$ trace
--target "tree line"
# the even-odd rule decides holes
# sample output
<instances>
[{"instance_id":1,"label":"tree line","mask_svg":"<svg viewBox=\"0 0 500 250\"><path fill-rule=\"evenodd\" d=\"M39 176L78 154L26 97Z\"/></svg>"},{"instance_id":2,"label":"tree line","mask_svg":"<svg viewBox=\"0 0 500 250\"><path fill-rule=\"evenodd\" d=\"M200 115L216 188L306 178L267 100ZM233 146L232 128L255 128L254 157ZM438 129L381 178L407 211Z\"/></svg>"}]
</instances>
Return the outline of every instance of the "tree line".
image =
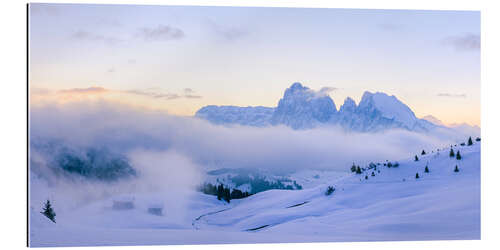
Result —
<instances>
[{"instance_id":1,"label":"tree line","mask_svg":"<svg viewBox=\"0 0 500 250\"><path fill-rule=\"evenodd\" d=\"M201 192L202 192L206 194L218 196L217 197L218 200L223 200L229 203L230 203L230 200L235 199L239 199L247 197L252 195L253 194L246 191L242 191L238 189L235 188L231 190L230 188L223 185L224 184L214 185L210 183L205 183L199 188Z\"/></svg>"}]
</instances>

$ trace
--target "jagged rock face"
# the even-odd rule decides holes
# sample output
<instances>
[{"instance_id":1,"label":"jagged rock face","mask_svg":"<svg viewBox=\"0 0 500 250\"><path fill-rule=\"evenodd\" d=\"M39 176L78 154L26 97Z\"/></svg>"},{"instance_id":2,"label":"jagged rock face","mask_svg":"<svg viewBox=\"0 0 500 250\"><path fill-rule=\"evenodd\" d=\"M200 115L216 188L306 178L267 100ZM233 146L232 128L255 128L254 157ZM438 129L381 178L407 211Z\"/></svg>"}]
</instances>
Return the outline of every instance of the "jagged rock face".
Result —
<instances>
[{"instance_id":1,"label":"jagged rock face","mask_svg":"<svg viewBox=\"0 0 500 250\"><path fill-rule=\"evenodd\" d=\"M344 102L344 103L340 108L339 112L342 113L354 113L356 110L356 104L354 100L352 98L348 97L347 97Z\"/></svg>"},{"instance_id":2,"label":"jagged rock face","mask_svg":"<svg viewBox=\"0 0 500 250\"><path fill-rule=\"evenodd\" d=\"M356 106L355 102L351 98L347 98L342 106L338 116L334 123L338 123L343 127L350 130L368 132L378 131L393 128L401 128L413 131L425 131L431 128L432 124L417 118L411 109L406 105L400 101L394 96L390 96L384 93L379 92L373 93L367 91L364 93L359 105Z\"/></svg>"},{"instance_id":3,"label":"jagged rock face","mask_svg":"<svg viewBox=\"0 0 500 250\"><path fill-rule=\"evenodd\" d=\"M418 119L410 108L397 99L395 96L388 96L387 94L379 92L375 93L365 92L360 103L358 107L358 112L368 114L368 116L372 115L372 117L375 115L392 121L399 124L400 126L408 129L412 129L415 125Z\"/></svg>"},{"instance_id":4,"label":"jagged rock face","mask_svg":"<svg viewBox=\"0 0 500 250\"><path fill-rule=\"evenodd\" d=\"M411 109L395 97L379 92L374 93L368 92L364 93L358 106L352 98L347 97L338 112L333 100L329 96L310 89L299 83L295 83L286 90L283 97L276 108L260 107L211 106L202 107L195 115L216 124L236 124L262 127L267 126L285 125L295 129L307 129L316 127L323 124L338 125L347 130L370 132L394 128L400 128L413 131L426 131L436 126L429 122L417 118Z\"/></svg>"},{"instance_id":5,"label":"jagged rock face","mask_svg":"<svg viewBox=\"0 0 500 250\"><path fill-rule=\"evenodd\" d=\"M275 110L271 119L271 124L276 125L284 124L284 125L289 126L295 129L300 129L311 128L320 123L324 123L330 120L333 115L337 112L335 104L331 98L326 95L322 96L299 83L294 83L291 87L286 90L283 98L279 101L278 106Z\"/></svg>"}]
</instances>

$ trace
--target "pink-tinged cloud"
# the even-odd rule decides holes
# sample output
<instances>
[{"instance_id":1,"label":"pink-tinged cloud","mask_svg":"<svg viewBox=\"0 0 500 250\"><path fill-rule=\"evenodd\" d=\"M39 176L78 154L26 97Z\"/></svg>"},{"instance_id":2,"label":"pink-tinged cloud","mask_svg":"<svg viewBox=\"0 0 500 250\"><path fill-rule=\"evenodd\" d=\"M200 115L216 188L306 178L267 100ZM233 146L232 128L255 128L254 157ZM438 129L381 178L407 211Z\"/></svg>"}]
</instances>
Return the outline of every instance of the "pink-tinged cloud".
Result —
<instances>
[{"instance_id":1,"label":"pink-tinged cloud","mask_svg":"<svg viewBox=\"0 0 500 250\"><path fill-rule=\"evenodd\" d=\"M103 93L110 92L110 90L100 87L92 86L93 87L86 88L82 88L64 89L59 91L59 93L66 94L99 94Z\"/></svg>"}]
</instances>

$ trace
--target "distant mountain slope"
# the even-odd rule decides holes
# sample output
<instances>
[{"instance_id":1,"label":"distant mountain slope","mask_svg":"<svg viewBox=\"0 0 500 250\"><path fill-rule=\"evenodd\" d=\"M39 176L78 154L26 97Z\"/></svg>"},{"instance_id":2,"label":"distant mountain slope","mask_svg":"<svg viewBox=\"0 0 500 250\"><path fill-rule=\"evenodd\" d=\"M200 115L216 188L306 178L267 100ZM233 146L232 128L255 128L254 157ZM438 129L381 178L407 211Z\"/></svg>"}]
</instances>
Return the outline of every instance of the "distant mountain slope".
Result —
<instances>
[{"instance_id":1,"label":"distant mountain slope","mask_svg":"<svg viewBox=\"0 0 500 250\"><path fill-rule=\"evenodd\" d=\"M426 131L438 126L425 120L417 118L412 110L406 105L395 97L379 92L374 93L364 92L362 99L357 106L353 99L348 97L338 111L334 102L329 96L310 89L297 82L286 89L276 108L262 107L208 106L202 108L196 112L195 116L209 121L215 124L234 124L263 127L273 125L284 125L296 129L308 129L323 125L333 125L337 124L348 130L367 132L395 128L400 128L412 131Z\"/></svg>"},{"instance_id":2,"label":"distant mountain slope","mask_svg":"<svg viewBox=\"0 0 500 250\"><path fill-rule=\"evenodd\" d=\"M422 119L426 120L436 125L441 126L445 126L445 125L442 121L435 117L431 115L428 115L421 118Z\"/></svg>"}]
</instances>

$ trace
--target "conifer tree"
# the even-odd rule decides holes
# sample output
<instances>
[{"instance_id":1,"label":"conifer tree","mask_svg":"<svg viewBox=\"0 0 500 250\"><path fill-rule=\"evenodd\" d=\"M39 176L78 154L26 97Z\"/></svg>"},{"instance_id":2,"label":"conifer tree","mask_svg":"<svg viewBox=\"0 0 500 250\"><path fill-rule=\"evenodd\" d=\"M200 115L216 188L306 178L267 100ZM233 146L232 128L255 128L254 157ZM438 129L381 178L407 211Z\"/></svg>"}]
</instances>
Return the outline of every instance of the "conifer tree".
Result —
<instances>
[{"instance_id":1,"label":"conifer tree","mask_svg":"<svg viewBox=\"0 0 500 250\"><path fill-rule=\"evenodd\" d=\"M373 173L372 171L371 176L374 177L375 175L374 171Z\"/></svg>"},{"instance_id":2,"label":"conifer tree","mask_svg":"<svg viewBox=\"0 0 500 250\"><path fill-rule=\"evenodd\" d=\"M450 150L449 156L451 157L455 157L455 154L452 147Z\"/></svg>"},{"instance_id":3,"label":"conifer tree","mask_svg":"<svg viewBox=\"0 0 500 250\"><path fill-rule=\"evenodd\" d=\"M459 172L458 166L456 164L454 171L455 172Z\"/></svg>"},{"instance_id":4,"label":"conifer tree","mask_svg":"<svg viewBox=\"0 0 500 250\"><path fill-rule=\"evenodd\" d=\"M43 211L41 213L43 214L53 222L56 223L55 218L56 214L53 209L49 200L48 199L44 205Z\"/></svg>"},{"instance_id":5,"label":"conifer tree","mask_svg":"<svg viewBox=\"0 0 500 250\"><path fill-rule=\"evenodd\" d=\"M425 155L426 153L423 149L421 155Z\"/></svg>"},{"instance_id":6,"label":"conifer tree","mask_svg":"<svg viewBox=\"0 0 500 250\"><path fill-rule=\"evenodd\" d=\"M356 170L356 174L361 174L362 173L360 167L358 166Z\"/></svg>"},{"instance_id":7,"label":"conifer tree","mask_svg":"<svg viewBox=\"0 0 500 250\"><path fill-rule=\"evenodd\" d=\"M468 142L468 146L474 145L473 144L471 137L469 137Z\"/></svg>"},{"instance_id":8,"label":"conifer tree","mask_svg":"<svg viewBox=\"0 0 500 250\"><path fill-rule=\"evenodd\" d=\"M356 167L354 163L353 164L351 168L351 172L356 172Z\"/></svg>"},{"instance_id":9,"label":"conifer tree","mask_svg":"<svg viewBox=\"0 0 500 250\"><path fill-rule=\"evenodd\" d=\"M424 170L425 173L429 173L429 170L427 165L425 168L425 172Z\"/></svg>"},{"instance_id":10,"label":"conifer tree","mask_svg":"<svg viewBox=\"0 0 500 250\"><path fill-rule=\"evenodd\" d=\"M367 174L365 177L366 181L368 178Z\"/></svg>"},{"instance_id":11,"label":"conifer tree","mask_svg":"<svg viewBox=\"0 0 500 250\"><path fill-rule=\"evenodd\" d=\"M418 161L419 160L417 155L415 155L415 161Z\"/></svg>"},{"instance_id":12,"label":"conifer tree","mask_svg":"<svg viewBox=\"0 0 500 250\"><path fill-rule=\"evenodd\" d=\"M459 151L457 151L456 158L457 160L461 160L462 158Z\"/></svg>"},{"instance_id":13,"label":"conifer tree","mask_svg":"<svg viewBox=\"0 0 500 250\"><path fill-rule=\"evenodd\" d=\"M415 178L418 179L420 178L418 173L417 172Z\"/></svg>"}]
</instances>

